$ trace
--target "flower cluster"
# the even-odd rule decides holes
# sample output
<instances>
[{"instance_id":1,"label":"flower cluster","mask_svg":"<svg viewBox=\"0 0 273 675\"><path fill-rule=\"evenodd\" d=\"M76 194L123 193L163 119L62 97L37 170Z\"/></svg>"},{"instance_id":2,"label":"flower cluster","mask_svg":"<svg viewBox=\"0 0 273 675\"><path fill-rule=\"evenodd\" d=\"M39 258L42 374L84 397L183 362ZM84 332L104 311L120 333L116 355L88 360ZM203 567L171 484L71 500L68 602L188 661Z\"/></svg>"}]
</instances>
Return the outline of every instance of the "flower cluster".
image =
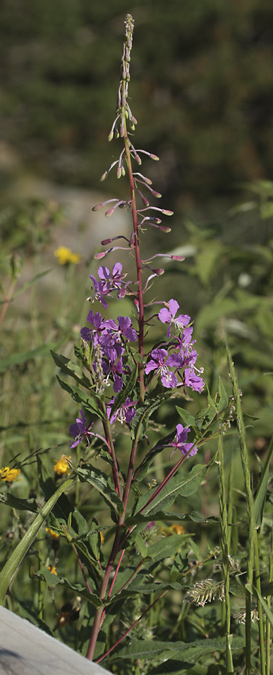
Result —
<instances>
[{"instance_id":1,"label":"flower cluster","mask_svg":"<svg viewBox=\"0 0 273 675\"><path fill-rule=\"evenodd\" d=\"M99 312L94 313L90 310L87 317L87 322L91 324L91 328L85 327L81 330L81 337L87 343L91 343L93 351L93 372L96 385L97 391L101 393L107 385L110 377L113 383L113 389L115 393L121 391L123 384L122 374L130 372L129 366L123 362L127 344L137 340L137 334L136 330L132 328L132 323L129 317L118 316L117 321L111 320L104 320Z\"/></svg>"},{"instance_id":2,"label":"flower cluster","mask_svg":"<svg viewBox=\"0 0 273 675\"><path fill-rule=\"evenodd\" d=\"M195 364L198 354L193 348L195 340L192 340L193 327L189 325L191 320L189 316L180 314L176 316L179 306L176 300L172 299L159 311L158 318L163 324L168 324L167 337L168 342L162 347L154 349L150 354L150 358L147 363L145 368L145 372L148 376L152 371L155 375L160 375L162 385L166 388L174 388L178 386L186 386L199 393L203 390L204 384L203 380L200 376L202 369L197 370Z\"/></svg>"}]
</instances>

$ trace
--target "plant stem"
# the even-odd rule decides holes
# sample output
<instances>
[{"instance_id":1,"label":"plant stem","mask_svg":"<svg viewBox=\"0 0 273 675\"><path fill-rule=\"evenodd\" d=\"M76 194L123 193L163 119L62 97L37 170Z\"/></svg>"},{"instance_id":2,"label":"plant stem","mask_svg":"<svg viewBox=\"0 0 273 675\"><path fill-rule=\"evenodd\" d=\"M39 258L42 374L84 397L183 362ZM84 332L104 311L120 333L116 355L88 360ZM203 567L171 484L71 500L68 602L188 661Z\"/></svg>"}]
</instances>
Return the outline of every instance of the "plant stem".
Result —
<instances>
[{"instance_id":1,"label":"plant stem","mask_svg":"<svg viewBox=\"0 0 273 675\"><path fill-rule=\"evenodd\" d=\"M219 497L220 515L221 537L221 543L223 563L224 584L225 592L225 605L226 655L226 675L231 675L234 671L231 644L230 626L231 620L229 584L229 554L228 531L227 513L226 504L225 478L224 471L224 459L222 435L220 433L218 441L218 450L219 462L218 466L219 484Z\"/></svg>"},{"instance_id":2,"label":"plant stem","mask_svg":"<svg viewBox=\"0 0 273 675\"><path fill-rule=\"evenodd\" d=\"M248 540L247 580L245 588L246 592L246 622L245 626L246 668L246 675L251 675L252 670L251 665L251 619L252 597L253 570L254 566L254 552L253 539L255 531L255 525L254 502L251 487L251 476L249 466L249 461L246 440L246 435L241 404L241 394L239 390L234 366L228 346L227 351L231 379L232 383L236 413L236 418L238 430L241 456L245 484L246 500L249 527Z\"/></svg>"}]
</instances>

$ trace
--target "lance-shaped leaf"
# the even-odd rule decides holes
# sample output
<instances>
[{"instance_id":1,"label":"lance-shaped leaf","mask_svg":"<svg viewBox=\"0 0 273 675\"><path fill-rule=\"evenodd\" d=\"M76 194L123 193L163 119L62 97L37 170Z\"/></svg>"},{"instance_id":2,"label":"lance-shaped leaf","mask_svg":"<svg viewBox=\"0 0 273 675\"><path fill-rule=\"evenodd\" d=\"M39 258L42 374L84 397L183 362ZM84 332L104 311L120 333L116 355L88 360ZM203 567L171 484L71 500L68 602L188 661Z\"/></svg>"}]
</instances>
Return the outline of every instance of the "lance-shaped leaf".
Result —
<instances>
[{"instance_id":1,"label":"lance-shaped leaf","mask_svg":"<svg viewBox=\"0 0 273 675\"><path fill-rule=\"evenodd\" d=\"M123 504L116 492L113 486L110 478L104 473L100 470L96 470L95 468L90 465L86 464L78 468L73 467L73 471L78 475L81 481L88 483L94 487L101 495L108 505L110 504L111 508L119 515L122 515L123 511Z\"/></svg>"},{"instance_id":2,"label":"lance-shaped leaf","mask_svg":"<svg viewBox=\"0 0 273 675\"><path fill-rule=\"evenodd\" d=\"M266 461L264 465L261 477L259 483L255 498L254 504L254 508L255 520L257 526L260 526L262 524L263 514L267 491L269 478L269 467L273 452L273 437L272 437L268 451Z\"/></svg>"},{"instance_id":3,"label":"lance-shaped leaf","mask_svg":"<svg viewBox=\"0 0 273 675\"><path fill-rule=\"evenodd\" d=\"M53 508L62 493L63 493L69 488L73 481L73 479L67 479L55 492L45 504L40 511L31 525L29 526L27 531L22 539L12 553L2 569L0 575L0 603L3 603L4 598L9 586L15 575L22 561L37 535L40 528L43 524L46 518Z\"/></svg>"},{"instance_id":4,"label":"lance-shaped leaf","mask_svg":"<svg viewBox=\"0 0 273 675\"><path fill-rule=\"evenodd\" d=\"M147 475L147 470L154 459L156 455L158 455L164 448L168 447L174 436L177 430L175 430L163 438L150 450L147 453L144 459L136 470L134 477L134 480L140 480Z\"/></svg>"},{"instance_id":5,"label":"lance-shaped leaf","mask_svg":"<svg viewBox=\"0 0 273 675\"><path fill-rule=\"evenodd\" d=\"M216 651L224 652L226 648L226 637L220 637L204 640L199 640L189 643L179 641L169 642L150 640L145 641L143 640L134 641L131 645L127 645L117 652L118 658L131 659L152 659L157 655L164 655L164 662L161 667L157 667L153 670L149 670L149 673L157 673L161 675L168 673L165 662L170 658L185 662L185 666L190 666L190 661L195 661L204 655ZM233 637L232 646L238 649L244 646L244 637ZM179 668L176 673L180 672Z\"/></svg>"},{"instance_id":6,"label":"lance-shaped leaf","mask_svg":"<svg viewBox=\"0 0 273 675\"><path fill-rule=\"evenodd\" d=\"M192 511L191 513L185 513L185 514L173 512L164 511L160 510L152 513L152 521L160 521L183 522L193 522L202 524L209 523L215 523L219 522L219 518L216 516L210 516L206 518L196 511ZM137 513L136 515L126 518L125 522L125 526L128 527L132 525L139 524L143 523L145 525L151 521L151 514L145 515L146 514Z\"/></svg>"},{"instance_id":7,"label":"lance-shaped leaf","mask_svg":"<svg viewBox=\"0 0 273 675\"><path fill-rule=\"evenodd\" d=\"M151 516L159 510L163 511L173 503L177 496L187 497L195 493L200 486L207 470L207 466L196 464L186 476L180 472L179 472L168 481L160 491L157 487L157 493L154 499L151 500L151 492L149 491L139 499L134 508L134 516L141 511L145 511L145 515L149 514ZM150 500L149 504L145 508L145 504Z\"/></svg>"},{"instance_id":8,"label":"lance-shaped leaf","mask_svg":"<svg viewBox=\"0 0 273 675\"><path fill-rule=\"evenodd\" d=\"M15 496L11 493L0 493L0 502L9 506L17 510L26 510L35 513L39 510L35 498L26 499L22 499Z\"/></svg>"},{"instance_id":9,"label":"lance-shaped leaf","mask_svg":"<svg viewBox=\"0 0 273 675\"><path fill-rule=\"evenodd\" d=\"M66 382L62 380L58 375L57 379L60 385L65 391L69 393L73 400L82 405L88 410L99 418L103 419L103 414L99 408L94 394L88 394L77 389L77 388L70 385Z\"/></svg>"},{"instance_id":10,"label":"lance-shaped leaf","mask_svg":"<svg viewBox=\"0 0 273 675\"><path fill-rule=\"evenodd\" d=\"M66 357L51 350L51 353L55 363L63 372L69 375L77 382L88 389L89 389L91 384L89 379L81 372L81 368Z\"/></svg>"},{"instance_id":11,"label":"lance-shaped leaf","mask_svg":"<svg viewBox=\"0 0 273 675\"><path fill-rule=\"evenodd\" d=\"M133 440L137 437L140 439L142 438L146 430L149 417L155 412L162 403L173 395L173 391L169 392L164 392L158 395L152 400L148 399L145 402L141 407L137 409L134 417L131 424L131 436Z\"/></svg>"}]
</instances>

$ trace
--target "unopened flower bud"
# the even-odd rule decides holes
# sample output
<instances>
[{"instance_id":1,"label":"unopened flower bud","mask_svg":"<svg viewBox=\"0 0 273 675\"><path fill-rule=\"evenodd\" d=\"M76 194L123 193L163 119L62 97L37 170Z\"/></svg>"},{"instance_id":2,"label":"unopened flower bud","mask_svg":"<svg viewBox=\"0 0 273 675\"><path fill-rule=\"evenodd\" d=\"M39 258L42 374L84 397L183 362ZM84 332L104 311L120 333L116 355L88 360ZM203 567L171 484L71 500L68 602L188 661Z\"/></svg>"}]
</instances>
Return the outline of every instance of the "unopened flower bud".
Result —
<instances>
[{"instance_id":1,"label":"unopened flower bud","mask_svg":"<svg viewBox=\"0 0 273 675\"><path fill-rule=\"evenodd\" d=\"M112 238L109 238L101 241L101 245L106 245L110 244L113 240Z\"/></svg>"},{"instance_id":2,"label":"unopened flower bud","mask_svg":"<svg viewBox=\"0 0 273 675\"><path fill-rule=\"evenodd\" d=\"M92 207L92 211L96 211L103 207L105 205L102 203L100 203Z\"/></svg>"},{"instance_id":3,"label":"unopened flower bud","mask_svg":"<svg viewBox=\"0 0 273 675\"><path fill-rule=\"evenodd\" d=\"M118 167L117 172L117 179L119 179L122 175L122 171L121 167Z\"/></svg>"},{"instance_id":4,"label":"unopened flower bud","mask_svg":"<svg viewBox=\"0 0 273 675\"><path fill-rule=\"evenodd\" d=\"M108 135L108 141L111 142L114 136L114 134L112 130Z\"/></svg>"},{"instance_id":5,"label":"unopened flower bud","mask_svg":"<svg viewBox=\"0 0 273 675\"><path fill-rule=\"evenodd\" d=\"M101 182L105 180L108 174L108 173L106 170L102 175L100 179Z\"/></svg>"},{"instance_id":6,"label":"unopened flower bud","mask_svg":"<svg viewBox=\"0 0 273 675\"><path fill-rule=\"evenodd\" d=\"M177 261L182 261L186 259L182 256L171 255L171 259Z\"/></svg>"},{"instance_id":7,"label":"unopened flower bud","mask_svg":"<svg viewBox=\"0 0 273 675\"><path fill-rule=\"evenodd\" d=\"M100 260L101 259L105 257L108 252L109 251L104 251L106 252L101 252L94 255L94 259Z\"/></svg>"},{"instance_id":8,"label":"unopened flower bud","mask_svg":"<svg viewBox=\"0 0 273 675\"><path fill-rule=\"evenodd\" d=\"M106 211L105 215L106 217L110 217L113 213L115 209L113 208L115 207L111 207L108 211Z\"/></svg>"},{"instance_id":9,"label":"unopened flower bud","mask_svg":"<svg viewBox=\"0 0 273 675\"><path fill-rule=\"evenodd\" d=\"M156 155L151 153L150 154L150 158L155 161L159 161L160 158Z\"/></svg>"},{"instance_id":10,"label":"unopened flower bud","mask_svg":"<svg viewBox=\"0 0 273 675\"><path fill-rule=\"evenodd\" d=\"M162 209L162 213L167 216L171 216L175 213L173 211L165 209Z\"/></svg>"}]
</instances>

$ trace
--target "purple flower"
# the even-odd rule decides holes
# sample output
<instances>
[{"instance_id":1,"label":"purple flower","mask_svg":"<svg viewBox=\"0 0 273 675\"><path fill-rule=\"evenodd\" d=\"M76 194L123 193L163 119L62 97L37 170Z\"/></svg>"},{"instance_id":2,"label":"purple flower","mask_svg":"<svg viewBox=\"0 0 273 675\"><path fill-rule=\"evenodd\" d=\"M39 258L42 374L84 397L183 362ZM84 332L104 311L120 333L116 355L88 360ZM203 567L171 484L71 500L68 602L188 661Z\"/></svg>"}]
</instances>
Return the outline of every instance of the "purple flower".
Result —
<instances>
[{"instance_id":1,"label":"purple flower","mask_svg":"<svg viewBox=\"0 0 273 675\"><path fill-rule=\"evenodd\" d=\"M191 456L195 455L197 452L197 447L192 444L194 443L186 443L187 436L191 428L184 428L182 424L178 424L176 427L177 432L175 441L172 441L170 444L174 449L170 456L170 458L176 449L180 450L184 456L188 454Z\"/></svg>"},{"instance_id":2,"label":"purple flower","mask_svg":"<svg viewBox=\"0 0 273 675\"><path fill-rule=\"evenodd\" d=\"M178 354L173 354L169 356L167 350L160 348L154 349L151 353L151 360L146 364L145 371L146 375L155 369L157 373L160 373L162 385L167 388L172 388L176 387L178 382L176 376L173 372L168 369L171 367L175 367L176 369L182 366L183 362L181 356Z\"/></svg>"},{"instance_id":3,"label":"purple flower","mask_svg":"<svg viewBox=\"0 0 273 675\"><path fill-rule=\"evenodd\" d=\"M106 282L107 286L110 284L111 289L121 288L123 283L123 279L128 275L126 273L122 273L122 264L118 262L113 266L112 275L108 268L104 266L100 266L98 270L98 275L102 281Z\"/></svg>"},{"instance_id":4,"label":"purple flower","mask_svg":"<svg viewBox=\"0 0 273 675\"><path fill-rule=\"evenodd\" d=\"M113 359L109 359L109 365L104 361L102 362L102 366L104 374L107 375L112 372L113 378L113 388L115 393L118 393L122 389L123 385L123 381L121 376L123 372L123 368L122 359L119 359L115 364L116 354Z\"/></svg>"},{"instance_id":5,"label":"purple flower","mask_svg":"<svg viewBox=\"0 0 273 675\"><path fill-rule=\"evenodd\" d=\"M86 441L86 445L90 445L90 436L93 435L90 431L93 425L93 421L87 428L85 419L82 409L79 413L80 417L76 419L76 423L71 424L69 431L72 436L73 436L75 440L70 446L70 448L75 448L84 438Z\"/></svg>"},{"instance_id":6,"label":"purple flower","mask_svg":"<svg viewBox=\"0 0 273 675\"><path fill-rule=\"evenodd\" d=\"M126 338L131 342L137 341L137 332L132 328L131 321L129 317L124 317L118 316L118 326L114 320L109 320L109 322L105 322L105 326L108 327L106 324L109 323L109 330L105 331L102 336L101 343L105 349L112 348L116 350L117 356L121 356L124 350L121 347L122 342L122 338Z\"/></svg>"},{"instance_id":7,"label":"purple flower","mask_svg":"<svg viewBox=\"0 0 273 675\"><path fill-rule=\"evenodd\" d=\"M136 403L136 401L131 401L129 397L127 397L125 403L111 415L111 412L115 399L114 397L106 406L107 410L107 416L111 423L115 422L117 420L121 422L121 423L125 422L128 424L130 423L135 415L135 411L133 407Z\"/></svg>"},{"instance_id":8,"label":"purple flower","mask_svg":"<svg viewBox=\"0 0 273 675\"><path fill-rule=\"evenodd\" d=\"M93 329L85 327L81 330L81 336L85 341L94 343L94 346L96 346L102 342L102 335L107 333L115 328L117 326L113 320L104 320L99 312L97 312L94 314L92 310L90 310L87 317L87 322L91 323Z\"/></svg>"},{"instance_id":9,"label":"purple flower","mask_svg":"<svg viewBox=\"0 0 273 675\"><path fill-rule=\"evenodd\" d=\"M196 392L201 393L204 387L204 382L202 378L197 375L196 374L192 368L186 368L185 371L185 385L190 387L193 391L198 391Z\"/></svg>"},{"instance_id":10,"label":"purple flower","mask_svg":"<svg viewBox=\"0 0 273 675\"><path fill-rule=\"evenodd\" d=\"M118 316L118 331L120 336L124 336L126 338L131 342L133 342L137 340L137 334L136 330L132 328L132 324L130 319L131 318L127 317Z\"/></svg>"},{"instance_id":11,"label":"purple flower","mask_svg":"<svg viewBox=\"0 0 273 675\"><path fill-rule=\"evenodd\" d=\"M107 309L107 302L104 296L110 295L112 291L119 289L118 297L124 295L122 287L127 286L129 282L126 283L123 281L127 274L122 272L122 264L118 262L113 266L112 274L106 266L100 266L98 270L99 281L92 275L90 275L91 280L92 279L94 291L94 298L102 303L103 307Z\"/></svg>"},{"instance_id":12,"label":"purple flower","mask_svg":"<svg viewBox=\"0 0 273 675\"><path fill-rule=\"evenodd\" d=\"M169 323L168 331L167 332L167 336L169 339L171 332L171 325L173 324L177 329L182 330L188 325L190 321L190 317L187 315L182 315L182 314L175 318L175 316L179 308L179 305L176 300L172 299L167 303L167 307L161 309L158 315L158 319L163 323Z\"/></svg>"}]
</instances>

